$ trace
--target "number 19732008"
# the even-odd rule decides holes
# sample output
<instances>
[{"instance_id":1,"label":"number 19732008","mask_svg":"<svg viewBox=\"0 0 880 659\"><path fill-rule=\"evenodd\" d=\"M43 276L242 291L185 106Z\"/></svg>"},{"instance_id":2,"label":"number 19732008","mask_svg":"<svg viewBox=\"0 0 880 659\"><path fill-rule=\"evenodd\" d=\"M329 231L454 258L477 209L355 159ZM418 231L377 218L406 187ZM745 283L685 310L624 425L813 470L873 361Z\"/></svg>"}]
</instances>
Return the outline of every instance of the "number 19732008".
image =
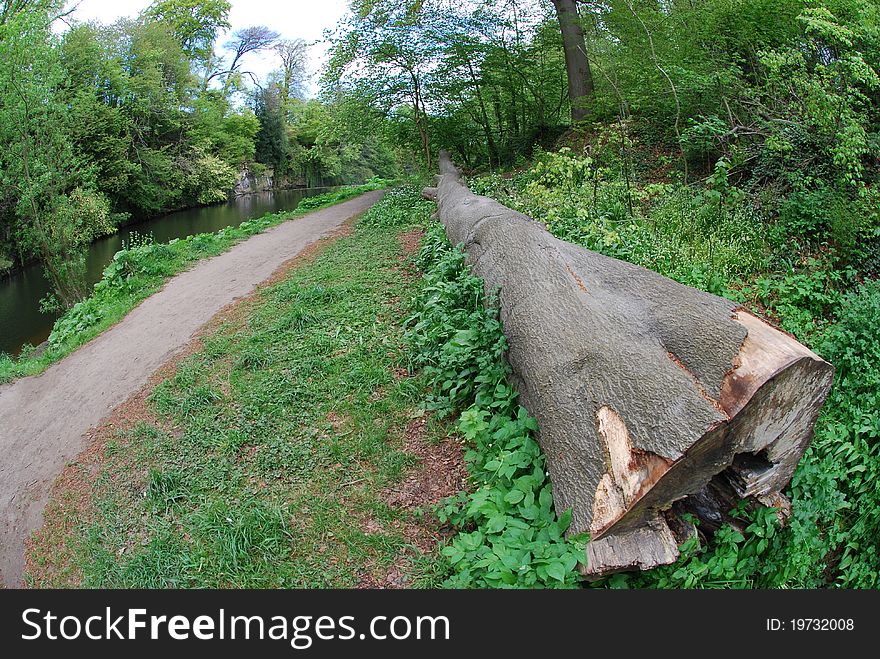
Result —
<instances>
[{"instance_id":1,"label":"number 19732008","mask_svg":"<svg viewBox=\"0 0 880 659\"><path fill-rule=\"evenodd\" d=\"M766 631L850 631L854 630L854 620L850 618L794 618L785 620L774 618L768 618L766 621Z\"/></svg>"}]
</instances>

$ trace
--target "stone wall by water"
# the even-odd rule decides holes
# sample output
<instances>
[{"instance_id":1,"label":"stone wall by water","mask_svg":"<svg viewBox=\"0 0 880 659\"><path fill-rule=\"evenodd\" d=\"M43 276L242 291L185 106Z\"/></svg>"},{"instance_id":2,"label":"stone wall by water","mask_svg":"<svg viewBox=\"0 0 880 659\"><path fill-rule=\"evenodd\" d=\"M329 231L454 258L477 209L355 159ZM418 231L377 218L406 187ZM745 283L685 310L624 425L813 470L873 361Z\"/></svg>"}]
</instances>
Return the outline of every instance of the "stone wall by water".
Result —
<instances>
[{"instance_id":1,"label":"stone wall by water","mask_svg":"<svg viewBox=\"0 0 880 659\"><path fill-rule=\"evenodd\" d=\"M246 169L240 172L234 191L235 196L239 196L261 192L266 192L281 189L285 189L301 187L306 187L306 180L302 177L294 177L287 175L275 176L273 169L267 169L262 173L258 175L251 172Z\"/></svg>"}]
</instances>

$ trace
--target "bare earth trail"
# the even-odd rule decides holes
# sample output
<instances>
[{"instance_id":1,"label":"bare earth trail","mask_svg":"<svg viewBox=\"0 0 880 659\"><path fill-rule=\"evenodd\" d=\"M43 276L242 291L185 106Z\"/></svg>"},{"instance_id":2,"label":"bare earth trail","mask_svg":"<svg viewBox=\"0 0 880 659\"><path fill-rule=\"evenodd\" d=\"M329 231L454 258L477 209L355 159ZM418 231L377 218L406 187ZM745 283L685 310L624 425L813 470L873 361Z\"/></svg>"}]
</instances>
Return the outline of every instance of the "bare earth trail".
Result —
<instances>
[{"instance_id":1,"label":"bare earth trail","mask_svg":"<svg viewBox=\"0 0 880 659\"><path fill-rule=\"evenodd\" d=\"M119 323L38 376L25 378L0 387L0 576L7 587L19 587L22 578L24 543L29 534L40 526L51 485L64 466L85 448L84 434L121 403L140 389L154 372L190 341L193 334L223 307L252 292L258 284L269 278L278 267L353 217L363 213L383 195L378 190L337 205L310 213L257 235L171 279L162 290L145 300Z\"/></svg>"}]
</instances>

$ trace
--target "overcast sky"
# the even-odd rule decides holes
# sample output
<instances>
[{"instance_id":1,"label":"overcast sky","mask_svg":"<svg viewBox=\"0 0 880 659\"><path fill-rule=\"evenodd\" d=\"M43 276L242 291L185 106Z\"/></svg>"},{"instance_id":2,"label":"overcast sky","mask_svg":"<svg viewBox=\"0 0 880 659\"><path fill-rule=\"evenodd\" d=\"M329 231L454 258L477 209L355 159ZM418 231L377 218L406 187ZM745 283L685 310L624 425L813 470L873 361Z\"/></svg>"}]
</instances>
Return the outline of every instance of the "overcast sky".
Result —
<instances>
[{"instance_id":1,"label":"overcast sky","mask_svg":"<svg viewBox=\"0 0 880 659\"><path fill-rule=\"evenodd\" d=\"M332 29L347 10L348 0L231 0L230 20L233 31L247 26L265 25L289 39L301 38L309 42L322 42L324 29ZM81 0L77 2L70 0L67 5L79 4L72 17L83 21L96 20L102 23L111 23L121 17L136 17L152 0ZM278 67L278 61L272 53L258 54L246 59L247 68L262 78L268 73ZM326 60L327 43L316 43L310 50L312 73L317 73ZM315 93L316 89L313 81L311 92ZM221 37L219 44L224 43L225 38Z\"/></svg>"}]
</instances>

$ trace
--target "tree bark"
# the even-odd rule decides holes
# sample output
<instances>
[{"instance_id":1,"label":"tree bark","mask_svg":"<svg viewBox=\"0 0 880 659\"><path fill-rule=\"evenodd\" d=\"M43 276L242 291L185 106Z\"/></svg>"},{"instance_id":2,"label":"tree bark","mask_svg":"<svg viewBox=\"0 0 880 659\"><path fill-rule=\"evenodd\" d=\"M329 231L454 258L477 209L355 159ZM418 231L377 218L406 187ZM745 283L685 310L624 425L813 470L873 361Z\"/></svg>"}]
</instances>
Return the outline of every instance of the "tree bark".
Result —
<instances>
[{"instance_id":1,"label":"tree bark","mask_svg":"<svg viewBox=\"0 0 880 659\"><path fill-rule=\"evenodd\" d=\"M571 106L572 123L576 124L587 116L586 101L593 96L593 79L587 53L584 34L577 7L576 0L552 0L559 21L566 64L568 83L568 89Z\"/></svg>"},{"instance_id":2,"label":"tree bark","mask_svg":"<svg viewBox=\"0 0 880 659\"><path fill-rule=\"evenodd\" d=\"M415 121L425 159L427 170L430 171L433 166L432 155L430 145L430 139L427 126L427 112L425 111L421 88L420 81L414 70L410 69L409 72L413 85L413 107L415 114Z\"/></svg>"},{"instance_id":3,"label":"tree bark","mask_svg":"<svg viewBox=\"0 0 880 659\"><path fill-rule=\"evenodd\" d=\"M538 439L546 457L558 513L572 509L571 533L590 533L585 574L590 577L633 568L647 569L676 560L683 525L672 505L693 496L696 503L720 483L737 496L785 507L780 491L786 486L812 437L814 423L831 386L833 368L801 344L729 300L687 287L646 269L593 252L553 237L540 223L467 189L446 153L441 153L439 186L425 191L438 202L438 215L453 244L463 244L473 273L483 278L487 290L500 289L500 315L509 344L508 357L523 404L540 424Z\"/></svg>"},{"instance_id":4,"label":"tree bark","mask_svg":"<svg viewBox=\"0 0 880 659\"><path fill-rule=\"evenodd\" d=\"M486 138L489 155L490 167L500 165L500 161L496 144L492 133L491 126L482 93L481 88L481 84L476 75L471 59L467 53L462 52L461 55L465 61L481 113L481 124Z\"/></svg>"}]
</instances>

